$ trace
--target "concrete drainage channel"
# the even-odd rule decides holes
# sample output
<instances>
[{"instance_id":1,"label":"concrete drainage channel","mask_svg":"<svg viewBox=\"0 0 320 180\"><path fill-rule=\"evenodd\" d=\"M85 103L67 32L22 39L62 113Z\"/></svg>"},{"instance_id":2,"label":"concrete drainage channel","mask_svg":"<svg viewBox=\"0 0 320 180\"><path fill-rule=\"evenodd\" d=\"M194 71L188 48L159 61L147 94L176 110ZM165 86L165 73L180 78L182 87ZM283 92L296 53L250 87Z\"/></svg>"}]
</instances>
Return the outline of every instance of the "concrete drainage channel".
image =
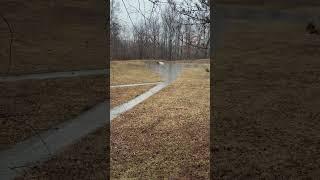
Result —
<instances>
[{"instance_id":1,"label":"concrete drainage channel","mask_svg":"<svg viewBox=\"0 0 320 180\"><path fill-rule=\"evenodd\" d=\"M47 160L55 154L62 150L61 149L74 143L78 140L108 123L107 106L108 102L103 102L75 118L59 125L55 128L42 133L38 136L33 137L17 144L7 150L0 152L0 176L2 180L12 179L18 175L26 169L28 165L35 163L43 162ZM121 114L131 109L167 86L175 80L179 74L183 66L176 64L172 64L167 64L162 65L154 64L148 64L147 66L151 69L159 73L166 81L159 83L157 81L157 85L146 92L133 99L128 102L114 108L110 112L110 120L109 122ZM15 170L14 167L20 167ZM31 79L35 78L33 75Z\"/></svg>"}]
</instances>

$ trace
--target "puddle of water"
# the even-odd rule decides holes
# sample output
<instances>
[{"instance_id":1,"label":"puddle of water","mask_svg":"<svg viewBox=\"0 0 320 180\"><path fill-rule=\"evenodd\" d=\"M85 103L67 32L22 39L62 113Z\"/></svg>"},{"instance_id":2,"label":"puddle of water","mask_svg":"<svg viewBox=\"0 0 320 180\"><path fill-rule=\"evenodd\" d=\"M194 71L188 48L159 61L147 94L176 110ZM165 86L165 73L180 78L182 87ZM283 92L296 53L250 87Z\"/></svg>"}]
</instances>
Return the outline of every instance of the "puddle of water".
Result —
<instances>
[{"instance_id":1,"label":"puddle of water","mask_svg":"<svg viewBox=\"0 0 320 180\"><path fill-rule=\"evenodd\" d=\"M165 64L161 65L158 64L154 62L150 61L151 62L145 62L147 68L148 68L157 73L163 78L164 82L170 83L177 78L180 73L182 69L182 65L177 63L165 62Z\"/></svg>"}]
</instances>

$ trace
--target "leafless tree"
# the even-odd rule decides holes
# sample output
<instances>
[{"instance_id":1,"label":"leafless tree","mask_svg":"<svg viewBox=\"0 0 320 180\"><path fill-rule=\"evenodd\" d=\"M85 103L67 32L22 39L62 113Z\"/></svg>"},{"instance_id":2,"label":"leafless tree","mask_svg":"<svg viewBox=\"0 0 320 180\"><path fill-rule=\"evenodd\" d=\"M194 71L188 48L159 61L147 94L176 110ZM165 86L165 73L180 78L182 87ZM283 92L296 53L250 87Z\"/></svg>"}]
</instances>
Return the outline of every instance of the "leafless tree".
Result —
<instances>
[{"instance_id":1,"label":"leafless tree","mask_svg":"<svg viewBox=\"0 0 320 180\"><path fill-rule=\"evenodd\" d=\"M129 4L125 4L129 1L121 0L117 1L122 2L130 19L132 27L131 31L123 32L123 28L117 20L116 11L117 7L115 3L111 3L112 8L111 9L111 40L113 56L115 58L136 59L144 59L148 58L155 59L166 59L170 60L179 59L206 58L208 54L210 34L209 33L210 24L208 0L185 0L181 1L169 0L164 1L154 0L137 0L139 7L135 7ZM127 7L132 7L135 12L141 14L142 18L134 23L128 11ZM146 1L152 2L152 10L148 13L142 10L142 3ZM129 33L133 35L125 37L123 35Z\"/></svg>"},{"instance_id":2,"label":"leafless tree","mask_svg":"<svg viewBox=\"0 0 320 180\"><path fill-rule=\"evenodd\" d=\"M159 44L160 30L161 24L160 26L159 18L155 16L151 16L150 20L149 21L150 27L151 33L150 31L152 41L152 45L153 49L152 48L153 53L155 53L153 57L153 59L155 59L159 57L158 51L156 50L160 47L158 46Z\"/></svg>"},{"instance_id":3,"label":"leafless tree","mask_svg":"<svg viewBox=\"0 0 320 180\"><path fill-rule=\"evenodd\" d=\"M110 3L110 33L111 39L110 37L111 42L110 42L112 50L111 53L111 59L118 56L120 43L120 33L121 27L119 21L118 22L117 12L119 12L119 2L118 4L115 0L111 0Z\"/></svg>"}]
</instances>

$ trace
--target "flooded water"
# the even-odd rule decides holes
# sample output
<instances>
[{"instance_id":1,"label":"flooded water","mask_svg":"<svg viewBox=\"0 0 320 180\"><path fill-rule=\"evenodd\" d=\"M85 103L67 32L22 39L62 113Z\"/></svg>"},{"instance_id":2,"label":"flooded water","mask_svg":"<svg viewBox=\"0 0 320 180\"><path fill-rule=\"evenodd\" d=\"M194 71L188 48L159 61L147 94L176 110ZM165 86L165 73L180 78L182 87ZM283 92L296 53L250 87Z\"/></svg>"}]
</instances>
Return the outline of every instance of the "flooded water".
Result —
<instances>
[{"instance_id":1,"label":"flooded water","mask_svg":"<svg viewBox=\"0 0 320 180\"><path fill-rule=\"evenodd\" d=\"M180 73L182 69L183 65L181 64L170 62L166 62L162 65L160 65L154 62L155 61L151 61L149 62L145 62L146 66L146 67L159 74L164 81L165 82L169 83L176 79Z\"/></svg>"}]
</instances>

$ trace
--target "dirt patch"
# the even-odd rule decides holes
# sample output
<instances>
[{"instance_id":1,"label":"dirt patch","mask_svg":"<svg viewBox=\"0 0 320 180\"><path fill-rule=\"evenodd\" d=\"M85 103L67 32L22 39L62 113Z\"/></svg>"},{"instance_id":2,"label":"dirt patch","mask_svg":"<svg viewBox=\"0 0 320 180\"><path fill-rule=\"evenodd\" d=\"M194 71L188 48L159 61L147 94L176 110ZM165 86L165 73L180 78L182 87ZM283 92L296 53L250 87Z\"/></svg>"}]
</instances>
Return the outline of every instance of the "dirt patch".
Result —
<instances>
[{"instance_id":1,"label":"dirt patch","mask_svg":"<svg viewBox=\"0 0 320 180\"><path fill-rule=\"evenodd\" d=\"M130 178L149 179L175 177L191 177L199 179L204 179L208 178L209 172L209 73L200 68L190 68L183 72L182 76L178 80L150 98L143 103L135 107L112 121L111 128L111 178Z\"/></svg>"},{"instance_id":2,"label":"dirt patch","mask_svg":"<svg viewBox=\"0 0 320 180\"><path fill-rule=\"evenodd\" d=\"M303 179L319 177L319 169L320 155L318 151L320 138L320 128L318 113L320 92L319 75L320 62L318 58L320 54L320 37L307 35L304 31L304 27L299 24L294 24L266 22L261 23L239 22L230 23L229 28L223 33L224 43L217 51L217 56L213 66L214 81L212 85L214 102L212 108L214 116L213 120L213 158L211 162L214 166L213 173L215 179Z\"/></svg>"},{"instance_id":3,"label":"dirt patch","mask_svg":"<svg viewBox=\"0 0 320 180\"><path fill-rule=\"evenodd\" d=\"M105 78L104 76L91 76L87 77L62 79L40 80L30 80L15 82L0 83L0 87L2 90L0 94L1 107L0 110L1 115L0 120L1 144L0 149L3 149L36 134L36 132L44 131L64 121L69 120L92 107L98 103L103 102L107 97Z\"/></svg>"},{"instance_id":4,"label":"dirt patch","mask_svg":"<svg viewBox=\"0 0 320 180\"><path fill-rule=\"evenodd\" d=\"M156 82L161 81L161 80L160 76L151 70L147 68L144 62L145 61L135 61L132 60L128 61L112 61L111 64L110 79L111 85L130 84L139 83Z\"/></svg>"}]
</instances>

